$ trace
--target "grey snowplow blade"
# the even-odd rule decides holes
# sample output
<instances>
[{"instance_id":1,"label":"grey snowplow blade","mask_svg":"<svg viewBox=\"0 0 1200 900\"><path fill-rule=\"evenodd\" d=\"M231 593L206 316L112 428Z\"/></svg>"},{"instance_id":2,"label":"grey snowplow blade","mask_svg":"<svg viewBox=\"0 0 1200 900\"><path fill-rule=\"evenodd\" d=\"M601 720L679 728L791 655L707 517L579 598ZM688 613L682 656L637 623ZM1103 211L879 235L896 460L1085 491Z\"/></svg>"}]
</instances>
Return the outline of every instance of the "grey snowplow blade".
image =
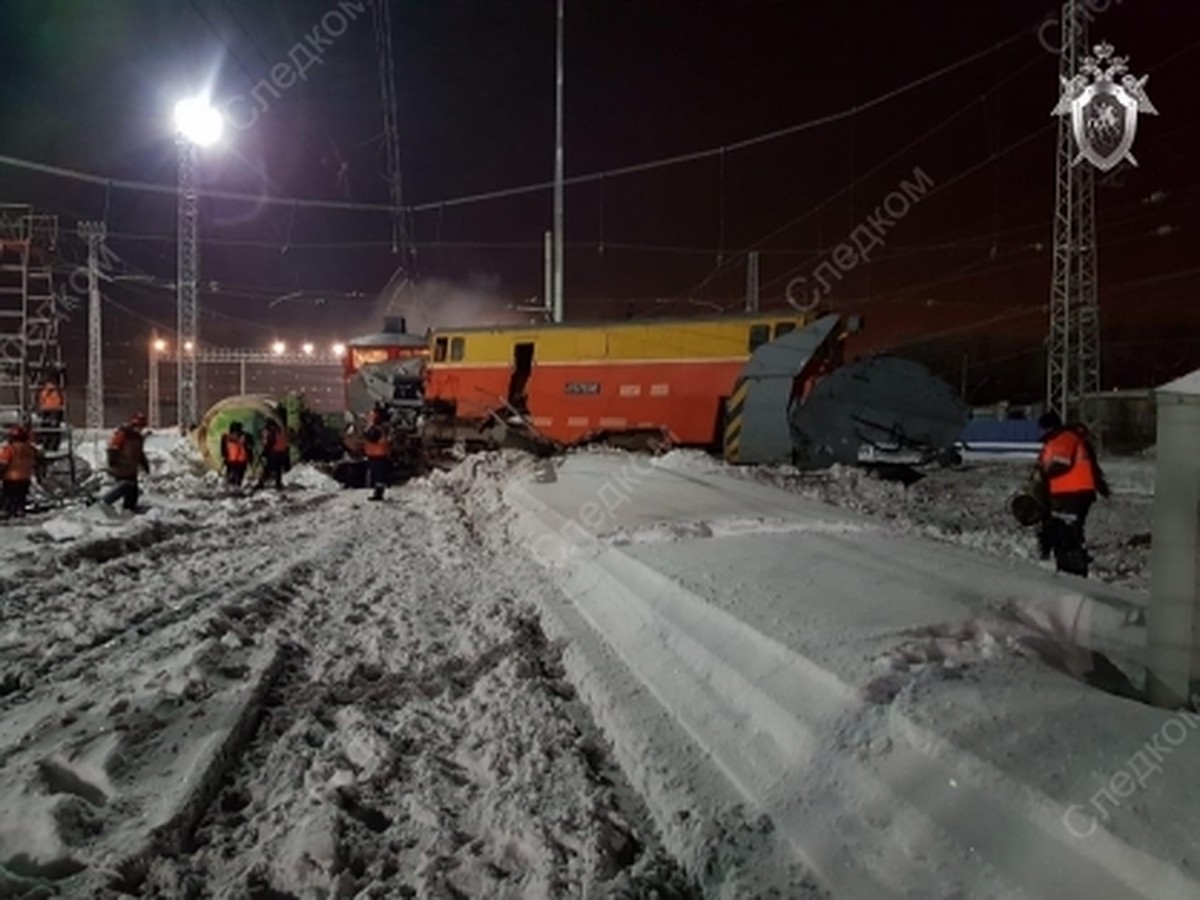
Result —
<instances>
[{"instance_id":1,"label":"grey snowplow blade","mask_svg":"<svg viewBox=\"0 0 1200 900\"><path fill-rule=\"evenodd\" d=\"M967 420L968 408L947 384L914 361L891 357L875 357L844 366L821 380L805 403L793 405L790 418L796 465L816 469L836 463L887 462L922 463L953 447Z\"/></svg>"},{"instance_id":2,"label":"grey snowplow blade","mask_svg":"<svg viewBox=\"0 0 1200 900\"><path fill-rule=\"evenodd\" d=\"M746 365L727 404L724 431L724 457L730 462L749 464L785 463L791 461L793 443L788 420L788 411L796 378L836 329L842 318L837 315L828 315L804 328L791 332L757 348Z\"/></svg>"}]
</instances>

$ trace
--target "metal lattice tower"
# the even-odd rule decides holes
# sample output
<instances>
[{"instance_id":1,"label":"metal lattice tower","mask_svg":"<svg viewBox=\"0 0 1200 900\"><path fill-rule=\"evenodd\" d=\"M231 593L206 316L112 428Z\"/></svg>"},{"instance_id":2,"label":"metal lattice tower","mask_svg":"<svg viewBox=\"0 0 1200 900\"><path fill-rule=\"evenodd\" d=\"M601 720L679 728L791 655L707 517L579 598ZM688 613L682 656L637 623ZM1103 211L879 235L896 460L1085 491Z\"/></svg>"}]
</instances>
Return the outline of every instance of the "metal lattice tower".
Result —
<instances>
[{"instance_id":1,"label":"metal lattice tower","mask_svg":"<svg viewBox=\"0 0 1200 900\"><path fill-rule=\"evenodd\" d=\"M402 268L411 276L414 251L409 239L409 231L403 206L402 180L391 21L390 16L390 0L372 0L376 49L379 64L386 176L390 191L390 203L392 207L392 253L400 255Z\"/></svg>"},{"instance_id":2,"label":"metal lattice tower","mask_svg":"<svg viewBox=\"0 0 1200 900\"><path fill-rule=\"evenodd\" d=\"M81 222L78 229L80 237L88 244L88 376L86 392L86 426L91 429L102 429L104 424L104 395L101 297L99 287L99 250L106 237L106 225L102 222Z\"/></svg>"},{"instance_id":3,"label":"metal lattice tower","mask_svg":"<svg viewBox=\"0 0 1200 900\"><path fill-rule=\"evenodd\" d=\"M183 427L190 427L198 422L196 362L193 351L198 347L197 285L199 266L197 231L198 203L196 184L197 151L195 145L181 137L177 142L179 153L177 280L177 335L176 346L182 351L177 354L177 397L178 423Z\"/></svg>"},{"instance_id":4,"label":"metal lattice tower","mask_svg":"<svg viewBox=\"0 0 1200 900\"><path fill-rule=\"evenodd\" d=\"M1056 200L1053 271L1050 310L1050 327L1047 345L1047 406L1060 412L1066 418L1077 418L1095 430L1094 411L1085 400L1100 389L1100 321L1097 290L1094 169L1086 163L1071 165L1077 154L1070 116L1062 116L1058 127ZM1069 80L1076 75L1088 50L1087 17L1091 14L1076 0L1066 0L1061 21L1063 40L1060 59L1060 77Z\"/></svg>"},{"instance_id":5,"label":"metal lattice tower","mask_svg":"<svg viewBox=\"0 0 1200 900\"><path fill-rule=\"evenodd\" d=\"M57 217L35 215L31 207L24 205L2 205L0 209L0 416L9 421L28 421L36 405L36 394L42 379L52 378L61 383L62 372L61 349L58 340L60 313L54 292L52 261L58 238Z\"/></svg>"}]
</instances>

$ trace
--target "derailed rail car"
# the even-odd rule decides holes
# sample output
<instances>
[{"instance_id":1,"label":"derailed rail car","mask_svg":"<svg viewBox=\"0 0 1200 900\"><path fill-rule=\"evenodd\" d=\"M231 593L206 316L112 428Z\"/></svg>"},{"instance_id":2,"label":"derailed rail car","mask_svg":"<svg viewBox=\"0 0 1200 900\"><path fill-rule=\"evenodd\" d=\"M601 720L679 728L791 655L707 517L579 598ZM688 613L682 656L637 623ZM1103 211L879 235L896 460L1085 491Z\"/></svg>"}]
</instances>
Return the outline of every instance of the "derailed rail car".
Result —
<instances>
[{"instance_id":1,"label":"derailed rail car","mask_svg":"<svg viewBox=\"0 0 1200 900\"><path fill-rule=\"evenodd\" d=\"M744 365L757 348L811 322L812 316L794 312L745 314L703 318L621 321L574 325L544 325L441 329L432 332L425 378L425 400L433 428L439 420L487 427L490 422L507 421L524 423L542 437L568 446L606 437L658 434L664 442L680 446L719 447L724 429L725 404Z\"/></svg>"}]
</instances>

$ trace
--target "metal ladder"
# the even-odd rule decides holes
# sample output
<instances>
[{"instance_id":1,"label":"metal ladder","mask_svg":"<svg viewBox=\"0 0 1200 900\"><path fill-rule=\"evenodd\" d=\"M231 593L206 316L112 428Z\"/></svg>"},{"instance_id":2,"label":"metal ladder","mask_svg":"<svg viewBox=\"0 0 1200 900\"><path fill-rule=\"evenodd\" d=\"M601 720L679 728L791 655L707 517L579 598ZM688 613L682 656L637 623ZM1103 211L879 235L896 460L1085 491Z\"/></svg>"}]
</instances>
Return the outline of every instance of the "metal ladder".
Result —
<instances>
[{"instance_id":1,"label":"metal ladder","mask_svg":"<svg viewBox=\"0 0 1200 900\"><path fill-rule=\"evenodd\" d=\"M28 358L26 350L26 301L29 286L28 279L29 242L19 234L6 233L0 226L0 423L10 424L28 421Z\"/></svg>"}]
</instances>

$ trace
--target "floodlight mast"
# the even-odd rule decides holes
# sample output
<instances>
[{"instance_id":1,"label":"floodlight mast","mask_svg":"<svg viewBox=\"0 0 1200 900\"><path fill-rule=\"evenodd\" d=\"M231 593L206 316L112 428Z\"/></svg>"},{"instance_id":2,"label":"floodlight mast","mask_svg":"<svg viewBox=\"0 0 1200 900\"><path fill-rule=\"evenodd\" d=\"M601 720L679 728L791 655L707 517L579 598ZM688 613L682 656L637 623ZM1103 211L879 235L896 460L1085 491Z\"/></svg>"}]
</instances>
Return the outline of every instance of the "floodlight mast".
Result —
<instances>
[{"instance_id":1,"label":"floodlight mast","mask_svg":"<svg viewBox=\"0 0 1200 900\"><path fill-rule=\"evenodd\" d=\"M175 343L180 352L177 352L177 411L179 427L189 428L198 421L196 366L194 353L183 352L183 348L190 345L195 348L198 338L197 289L198 272L197 201L195 182L196 146L181 134L177 140L179 155L178 192L177 317L177 334Z\"/></svg>"},{"instance_id":2,"label":"floodlight mast","mask_svg":"<svg viewBox=\"0 0 1200 900\"><path fill-rule=\"evenodd\" d=\"M180 100L175 109L176 142L179 154L178 189L177 310L177 400L178 422L181 427L189 429L198 423L198 405L195 349L199 346L197 296L199 254L197 234L198 200L196 182L197 148L211 146L220 140L223 130L223 118L203 97Z\"/></svg>"}]
</instances>

